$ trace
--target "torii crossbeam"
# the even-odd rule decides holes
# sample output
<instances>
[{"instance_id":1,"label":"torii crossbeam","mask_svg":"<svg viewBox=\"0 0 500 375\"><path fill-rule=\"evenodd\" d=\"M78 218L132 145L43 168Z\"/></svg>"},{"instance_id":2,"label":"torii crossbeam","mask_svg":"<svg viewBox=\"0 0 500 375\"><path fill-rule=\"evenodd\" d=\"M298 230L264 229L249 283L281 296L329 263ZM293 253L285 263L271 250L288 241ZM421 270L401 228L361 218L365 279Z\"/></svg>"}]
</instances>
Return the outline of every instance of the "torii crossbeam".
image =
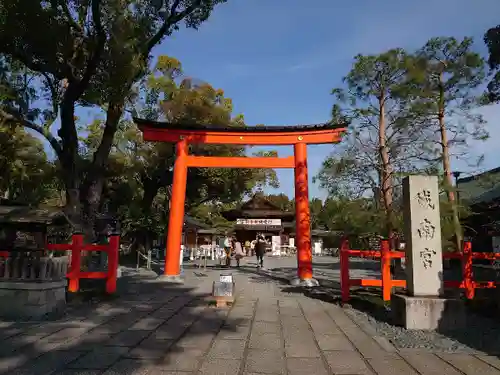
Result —
<instances>
[{"instance_id":1,"label":"torii crossbeam","mask_svg":"<svg viewBox=\"0 0 500 375\"><path fill-rule=\"evenodd\" d=\"M317 284L313 277L307 162L307 144L325 144L339 142L346 129L346 124L333 124L294 126L280 126L222 127L210 126L177 124L133 118L142 132L145 141L176 143L176 156L174 171L164 273L164 277L176 282L180 277L180 249L183 224L187 173L188 167L216 168L295 168L295 203L296 217L297 275L296 283L312 286ZM294 145L294 157L213 157L188 155L188 144L209 144L260 145Z\"/></svg>"}]
</instances>

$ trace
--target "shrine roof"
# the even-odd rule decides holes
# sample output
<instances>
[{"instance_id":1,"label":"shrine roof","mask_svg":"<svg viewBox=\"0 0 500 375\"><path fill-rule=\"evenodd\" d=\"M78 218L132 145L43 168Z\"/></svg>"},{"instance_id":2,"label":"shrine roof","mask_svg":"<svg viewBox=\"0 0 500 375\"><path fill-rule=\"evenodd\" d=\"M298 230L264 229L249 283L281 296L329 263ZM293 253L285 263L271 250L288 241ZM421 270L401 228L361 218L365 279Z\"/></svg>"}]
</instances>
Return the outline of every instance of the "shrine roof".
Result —
<instances>
[{"instance_id":1,"label":"shrine roof","mask_svg":"<svg viewBox=\"0 0 500 375\"><path fill-rule=\"evenodd\" d=\"M195 131L226 132L234 131L240 133L260 133L264 132L271 133L296 132L310 132L328 130L342 129L347 128L348 124L346 123L328 123L316 124L294 125L267 125L245 126L229 126L207 125L192 123L183 123L161 122L138 118L132 118L136 124L140 127L142 126L151 128L173 130Z\"/></svg>"},{"instance_id":2,"label":"shrine roof","mask_svg":"<svg viewBox=\"0 0 500 375\"><path fill-rule=\"evenodd\" d=\"M472 204L479 204L483 203L487 204L500 198L500 168L495 168L479 174L463 178L459 178L457 188L459 195L459 199L468 201Z\"/></svg>"},{"instance_id":3,"label":"shrine roof","mask_svg":"<svg viewBox=\"0 0 500 375\"><path fill-rule=\"evenodd\" d=\"M68 224L69 221L65 214L61 210L54 208L33 208L28 206L14 205L0 205L0 223L5 224L34 224L51 225Z\"/></svg>"},{"instance_id":4,"label":"shrine roof","mask_svg":"<svg viewBox=\"0 0 500 375\"><path fill-rule=\"evenodd\" d=\"M288 219L288 221L292 221L295 217L295 213L293 212L284 211L264 197L256 194L249 200L245 202L238 208L229 210L222 212L222 216L228 220L234 221L238 218L264 218L268 219L275 218Z\"/></svg>"},{"instance_id":5,"label":"shrine roof","mask_svg":"<svg viewBox=\"0 0 500 375\"><path fill-rule=\"evenodd\" d=\"M184 218L184 225L186 228L197 229L207 229L208 226L196 219L188 215L185 215Z\"/></svg>"}]
</instances>

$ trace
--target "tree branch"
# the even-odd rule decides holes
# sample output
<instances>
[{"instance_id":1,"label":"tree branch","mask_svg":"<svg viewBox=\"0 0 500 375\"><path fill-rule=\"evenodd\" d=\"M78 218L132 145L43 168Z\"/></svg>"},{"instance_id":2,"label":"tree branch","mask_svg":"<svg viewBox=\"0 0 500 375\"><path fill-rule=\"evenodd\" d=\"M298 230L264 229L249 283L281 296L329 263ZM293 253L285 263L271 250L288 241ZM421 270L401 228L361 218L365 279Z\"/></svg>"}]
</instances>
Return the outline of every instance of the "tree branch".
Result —
<instances>
[{"instance_id":1,"label":"tree branch","mask_svg":"<svg viewBox=\"0 0 500 375\"><path fill-rule=\"evenodd\" d=\"M56 70L52 69L48 64L41 63L34 60L30 57L28 57L18 51L13 50L9 50L4 53L10 56L15 60L19 61L29 69L35 72L48 72L52 74L57 77L62 73Z\"/></svg>"},{"instance_id":2,"label":"tree branch","mask_svg":"<svg viewBox=\"0 0 500 375\"><path fill-rule=\"evenodd\" d=\"M83 31L81 26L74 20L69 9L67 0L59 0L58 3L62 8L71 26L72 26L77 30L80 32L82 32Z\"/></svg>"},{"instance_id":3,"label":"tree branch","mask_svg":"<svg viewBox=\"0 0 500 375\"><path fill-rule=\"evenodd\" d=\"M191 13L202 4L202 0L193 1L191 5L187 7L181 12L177 13L176 9L177 9L182 0L174 0L169 12L169 16L168 16L163 24L156 34L146 43L146 50L143 52L148 56L154 46L159 43L164 35L169 32L170 28L177 23L183 19Z\"/></svg>"},{"instance_id":4,"label":"tree branch","mask_svg":"<svg viewBox=\"0 0 500 375\"><path fill-rule=\"evenodd\" d=\"M100 144L94 154L92 165L96 166L99 168L103 167L105 161L111 149L116 131L121 117L123 112L123 105L119 104L117 105L110 103L107 113L106 120L103 133Z\"/></svg>"},{"instance_id":5,"label":"tree branch","mask_svg":"<svg viewBox=\"0 0 500 375\"><path fill-rule=\"evenodd\" d=\"M58 112L58 103L57 99L58 95L58 92L55 86L51 80L48 73L44 72L41 73L45 79L51 93L52 99L52 107L54 112L54 116L57 116ZM55 118L52 119L55 120Z\"/></svg>"},{"instance_id":6,"label":"tree branch","mask_svg":"<svg viewBox=\"0 0 500 375\"><path fill-rule=\"evenodd\" d=\"M193 202L189 202L187 206L187 211L188 211L205 203L216 199L216 198L220 196L221 195L214 194L212 195L208 195L208 196L201 199Z\"/></svg>"},{"instance_id":7,"label":"tree branch","mask_svg":"<svg viewBox=\"0 0 500 375\"><path fill-rule=\"evenodd\" d=\"M33 122L19 117L13 114L7 112L0 108L0 115L5 122L12 124L17 124L35 131L44 137L50 144L54 150L59 159L62 157L62 147L60 141L54 137L50 131L44 127Z\"/></svg>"},{"instance_id":8,"label":"tree branch","mask_svg":"<svg viewBox=\"0 0 500 375\"><path fill-rule=\"evenodd\" d=\"M91 9L92 15L92 19L94 23L95 35L97 42L94 52L92 56L87 64L85 71L73 90L72 95L73 100L77 100L81 96L85 90L92 76L95 72L99 63L100 58L104 49L106 38L102 25L100 17L100 10L101 0L92 0Z\"/></svg>"}]
</instances>

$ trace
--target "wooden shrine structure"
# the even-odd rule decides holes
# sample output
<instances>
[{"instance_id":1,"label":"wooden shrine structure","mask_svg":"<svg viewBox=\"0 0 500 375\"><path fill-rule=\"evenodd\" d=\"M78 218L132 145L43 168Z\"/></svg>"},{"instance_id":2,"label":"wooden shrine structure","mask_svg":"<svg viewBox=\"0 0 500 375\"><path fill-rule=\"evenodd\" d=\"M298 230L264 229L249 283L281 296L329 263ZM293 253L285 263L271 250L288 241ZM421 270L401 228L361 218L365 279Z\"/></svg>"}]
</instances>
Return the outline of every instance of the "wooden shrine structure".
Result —
<instances>
[{"instance_id":1,"label":"wooden shrine structure","mask_svg":"<svg viewBox=\"0 0 500 375\"><path fill-rule=\"evenodd\" d=\"M500 252L500 167L478 174L463 178L457 179L457 195L459 204L466 206L470 212L465 218L460 218L464 229L464 236L471 240L473 251L484 252Z\"/></svg>"},{"instance_id":2,"label":"wooden shrine structure","mask_svg":"<svg viewBox=\"0 0 500 375\"><path fill-rule=\"evenodd\" d=\"M223 211L222 215L225 219L234 223L234 231L238 240L242 242L255 240L257 232L262 233L267 236L271 235L288 237L291 232L295 231L294 225L295 213L282 210L277 206L270 202L264 197L259 194L255 194L251 199L243 203L239 208Z\"/></svg>"},{"instance_id":3,"label":"wooden shrine structure","mask_svg":"<svg viewBox=\"0 0 500 375\"><path fill-rule=\"evenodd\" d=\"M213 125L207 126L195 124L178 124L152 121L145 119L133 118L142 132L145 141L176 143L176 160L175 160L166 254L165 260L164 277L173 281L178 280L180 275L180 258L181 235L183 226L187 171L188 167L212 168L293 168L295 177L295 202L297 257L298 266L296 282L308 285L317 284L313 279L312 264L311 234L308 187L307 144L325 144L339 142L346 128L346 124L333 124L294 126L222 127ZM294 156L286 157L219 157L190 155L188 149L190 144L254 145L262 146L277 145L294 145Z\"/></svg>"}]
</instances>

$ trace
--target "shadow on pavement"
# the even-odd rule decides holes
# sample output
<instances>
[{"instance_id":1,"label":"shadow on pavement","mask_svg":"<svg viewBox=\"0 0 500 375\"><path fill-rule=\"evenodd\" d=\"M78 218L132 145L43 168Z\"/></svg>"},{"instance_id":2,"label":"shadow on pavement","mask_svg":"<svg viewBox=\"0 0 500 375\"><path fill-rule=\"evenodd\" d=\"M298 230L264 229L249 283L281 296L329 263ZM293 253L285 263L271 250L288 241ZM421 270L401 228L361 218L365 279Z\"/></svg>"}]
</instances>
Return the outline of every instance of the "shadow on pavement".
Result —
<instances>
[{"instance_id":1,"label":"shadow on pavement","mask_svg":"<svg viewBox=\"0 0 500 375\"><path fill-rule=\"evenodd\" d=\"M208 306L207 294L196 290L196 281L183 286L167 284L138 278L120 280L117 297L111 298L76 298L69 304L66 316L58 321L36 322L0 322L0 339L3 344L0 348L0 374L52 375L67 370L84 373L125 374L140 373L140 369L161 367L163 371L198 371L203 356L209 349L218 332L236 332L239 326L247 324L244 320L230 320L227 315L229 310L216 309Z\"/></svg>"},{"instance_id":2,"label":"shadow on pavement","mask_svg":"<svg viewBox=\"0 0 500 375\"><path fill-rule=\"evenodd\" d=\"M284 277L273 273L268 270L259 270L256 266L248 265L238 267L230 269L242 273L248 275L250 281L257 283L265 283L272 280L280 284L285 285L289 283L288 280Z\"/></svg>"}]
</instances>

